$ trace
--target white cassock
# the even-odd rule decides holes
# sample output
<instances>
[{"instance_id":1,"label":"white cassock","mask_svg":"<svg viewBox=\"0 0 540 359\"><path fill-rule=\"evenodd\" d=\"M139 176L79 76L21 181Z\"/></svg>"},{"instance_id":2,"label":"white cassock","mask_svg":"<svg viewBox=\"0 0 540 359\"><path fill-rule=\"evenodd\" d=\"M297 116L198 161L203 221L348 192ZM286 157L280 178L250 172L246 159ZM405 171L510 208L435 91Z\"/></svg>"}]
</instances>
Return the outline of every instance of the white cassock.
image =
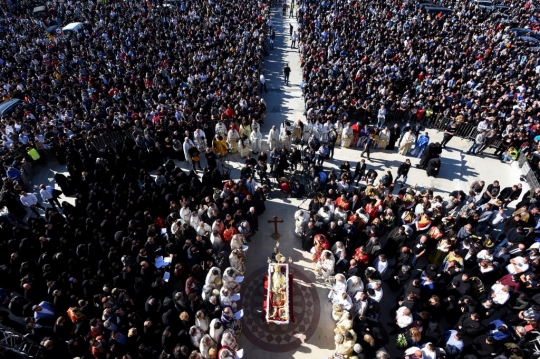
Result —
<instances>
[{"instance_id":1,"label":"white cassock","mask_svg":"<svg viewBox=\"0 0 540 359\"><path fill-rule=\"evenodd\" d=\"M342 292L346 291L347 285L346 279L344 275L342 274L337 274L336 277L336 281L329 293L328 298L331 302L333 300L336 294ZM338 278L342 278L342 281L338 280Z\"/></svg>"},{"instance_id":2,"label":"white cassock","mask_svg":"<svg viewBox=\"0 0 540 359\"><path fill-rule=\"evenodd\" d=\"M353 304L351 298L347 295L345 300L341 294L345 292L339 292L337 293L336 293L332 302L333 305L336 305L342 308L342 311L337 311L333 310L332 315L334 320L337 321L342 317L343 313L343 312L348 311L353 307Z\"/></svg>"},{"instance_id":3,"label":"white cassock","mask_svg":"<svg viewBox=\"0 0 540 359\"><path fill-rule=\"evenodd\" d=\"M250 147L250 142L249 138L245 138L243 139L241 138L238 142L238 148L240 155L241 158L247 157L248 153L249 155Z\"/></svg>"},{"instance_id":4,"label":"white cassock","mask_svg":"<svg viewBox=\"0 0 540 359\"><path fill-rule=\"evenodd\" d=\"M294 216L295 220L295 234L298 236L302 236L302 234L306 232L307 225L309 221L310 217L308 212L304 210L298 210L295 214Z\"/></svg>"},{"instance_id":5,"label":"white cassock","mask_svg":"<svg viewBox=\"0 0 540 359\"><path fill-rule=\"evenodd\" d=\"M203 222L202 221L199 225L199 226L197 229L197 234L203 236L204 236L206 232L210 232L209 233L212 231L211 227L207 224ZM201 224L202 222L202 226Z\"/></svg>"},{"instance_id":6,"label":"white cassock","mask_svg":"<svg viewBox=\"0 0 540 359\"><path fill-rule=\"evenodd\" d=\"M342 131L341 145L342 147L346 147L350 146L350 144L353 138L353 131L351 127L350 126L348 127L344 127Z\"/></svg>"},{"instance_id":7,"label":"white cassock","mask_svg":"<svg viewBox=\"0 0 540 359\"><path fill-rule=\"evenodd\" d=\"M220 235L219 234L215 235L212 233L210 238L214 250L217 251L221 248L223 241Z\"/></svg>"},{"instance_id":8,"label":"white cassock","mask_svg":"<svg viewBox=\"0 0 540 359\"><path fill-rule=\"evenodd\" d=\"M356 276L351 276L347 281L347 291L348 295L352 297L356 296L357 293L362 292L363 292L364 288L364 284L360 278Z\"/></svg>"},{"instance_id":9,"label":"white cassock","mask_svg":"<svg viewBox=\"0 0 540 359\"><path fill-rule=\"evenodd\" d=\"M206 338L206 337L210 338L210 343L212 343L211 336L207 334L201 340L201 342L199 348L201 355L204 359L210 359L209 351L212 347L212 345L206 345L204 344L205 340L202 340Z\"/></svg>"},{"instance_id":10,"label":"white cassock","mask_svg":"<svg viewBox=\"0 0 540 359\"><path fill-rule=\"evenodd\" d=\"M244 243L243 239L243 235L239 234L236 234L232 236L231 243L231 250L238 249L242 250L242 247Z\"/></svg>"},{"instance_id":11,"label":"white cassock","mask_svg":"<svg viewBox=\"0 0 540 359\"><path fill-rule=\"evenodd\" d=\"M199 129L196 129L194 133L194 139L193 141L199 152L201 152L205 151L206 147L206 136L203 130Z\"/></svg>"},{"instance_id":12,"label":"white cassock","mask_svg":"<svg viewBox=\"0 0 540 359\"><path fill-rule=\"evenodd\" d=\"M317 268L321 269L320 273L324 279L327 279L334 274L335 262L335 258L333 254L328 250L323 250L321 254L321 258L320 260L316 265ZM330 253L330 258L326 258L326 253Z\"/></svg>"},{"instance_id":13,"label":"white cassock","mask_svg":"<svg viewBox=\"0 0 540 359\"><path fill-rule=\"evenodd\" d=\"M268 138L268 144L270 148L270 151L274 149L272 148L278 148L279 142L279 133L277 129L272 129L269 131Z\"/></svg>"},{"instance_id":14,"label":"white cassock","mask_svg":"<svg viewBox=\"0 0 540 359\"><path fill-rule=\"evenodd\" d=\"M215 133L221 135L221 136L226 137L227 131L227 129L224 123L219 123L219 121L216 125L215 129Z\"/></svg>"},{"instance_id":15,"label":"white cassock","mask_svg":"<svg viewBox=\"0 0 540 359\"><path fill-rule=\"evenodd\" d=\"M282 128L280 132L280 144L282 148L290 149L290 136L288 135L287 134L286 130Z\"/></svg>"},{"instance_id":16,"label":"white cassock","mask_svg":"<svg viewBox=\"0 0 540 359\"><path fill-rule=\"evenodd\" d=\"M341 140L342 136L343 126L341 123L342 122L336 122L335 126L336 134L337 134L336 145L340 145L341 144Z\"/></svg>"},{"instance_id":17,"label":"white cassock","mask_svg":"<svg viewBox=\"0 0 540 359\"><path fill-rule=\"evenodd\" d=\"M253 131L252 133L251 131L250 139L252 146L253 153L254 152L259 153L262 149L262 134L258 131Z\"/></svg>"},{"instance_id":18,"label":"white cassock","mask_svg":"<svg viewBox=\"0 0 540 359\"><path fill-rule=\"evenodd\" d=\"M221 344L222 346L226 346L232 349L232 350L236 350L238 349L238 345L235 336L234 331L231 329L226 329L223 334L221 338Z\"/></svg>"},{"instance_id":19,"label":"white cassock","mask_svg":"<svg viewBox=\"0 0 540 359\"><path fill-rule=\"evenodd\" d=\"M322 139L322 124L318 123L318 124L316 123L312 125L312 134L316 136L315 137L321 141Z\"/></svg>"},{"instance_id":20,"label":"white cassock","mask_svg":"<svg viewBox=\"0 0 540 359\"><path fill-rule=\"evenodd\" d=\"M187 208L181 208L179 212L180 216L181 219L186 223L190 221L191 213L191 209L190 211L189 207L185 207Z\"/></svg>"},{"instance_id":21,"label":"white cassock","mask_svg":"<svg viewBox=\"0 0 540 359\"><path fill-rule=\"evenodd\" d=\"M216 279L219 278L221 279L221 270L217 267L212 267L209 271L206 277L205 281L205 285L206 287L215 288L220 288L221 286L216 283ZM218 272L217 276L211 273L215 270L219 271Z\"/></svg>"},{"instance_id":22,"label":"white cassock","mask_svg":"<svg viewBox=\"0 0 540 359\"><path fill-rule=\"evenodd\" d=\"M232 153L236 153L238 151L237 147L239 138L240 138L238 132L233 128L229 130L227 134L227 142L229 145L230 150L231 148Z\"/></svg>"},{"instance_id":23,"label":"white cassock","mask_svg":"<svg viewBox=\"0 0 540 359\"><path fill-rule=\"evenodd\" d=\"M325 223L329 223L332 219L332 211L328 210L325 213L324 208L320 208L317 214L318 214Z\"/></svg>"}]
</instances>

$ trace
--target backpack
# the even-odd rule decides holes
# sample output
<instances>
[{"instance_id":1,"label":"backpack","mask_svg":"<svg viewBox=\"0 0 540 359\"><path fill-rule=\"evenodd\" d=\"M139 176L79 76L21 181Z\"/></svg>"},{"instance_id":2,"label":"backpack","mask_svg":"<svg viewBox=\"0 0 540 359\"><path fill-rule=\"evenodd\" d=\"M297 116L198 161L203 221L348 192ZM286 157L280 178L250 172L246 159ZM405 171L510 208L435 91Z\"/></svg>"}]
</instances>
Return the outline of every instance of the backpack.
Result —
<instances>
[{"instance_id":1,"label":"backpack","mask_svg":"<svg viewBox=\"0 0 540 359\"><path fill-rule=\"evenodd\" d=\"M386 186L390 185L390 179L388 175L384 175L381 179L381 183L386 187Z\"/></svg>"}]
</instances>

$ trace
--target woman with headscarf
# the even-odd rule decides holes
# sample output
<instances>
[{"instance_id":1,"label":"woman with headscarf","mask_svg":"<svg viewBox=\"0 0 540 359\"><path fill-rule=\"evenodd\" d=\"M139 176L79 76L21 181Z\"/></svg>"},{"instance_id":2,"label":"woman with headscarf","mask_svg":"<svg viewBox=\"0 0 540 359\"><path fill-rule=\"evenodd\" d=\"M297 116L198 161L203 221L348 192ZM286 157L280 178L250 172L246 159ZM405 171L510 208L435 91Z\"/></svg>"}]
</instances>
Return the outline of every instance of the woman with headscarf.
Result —
<instances>
[{"instance_id":1,"label":"woman with headscarf","mask_svg":"<svg viewBox=\"0 0 540 359\"><path fill-rule=\"evenodd\" d=\"M212 357L210 351L212 351L216 352L217 348L217 346L214 342L209 334L205 334L201 340L199 348L201 355L204 359L212 359Z\"/></svg>"},{"instance_id":2,"label":"woman with headscarf","mask_svg":"<svg viewBox=\"0 0 540 359\"><path fill-rule=\"evenodd\" d=\"M195 316L195 322L196 326L204 332L208 332L210 325L210 321L204 310L198 310Z\"/></svg>"},{"instance_id":3,"label":"woman with headscarf","mask_svg":"<svg viewBox=\"0 0 540 359\"><path fill-rule=\"evenodd\" d=\"M231 266L243 275L245 272L245 265L244 265L246 257L244 252L240 249L234 249L231 253L229 257L229 259Z\"/></svg>"},{"instance_id":4,"label":"woman with headscarf","mask_svg":"<svg viewBox=\"0 0 540 359\"><path fill-rule=\"evenodd\" d=\"M222 277L223 283L224 286L229 289L231 293L239 293L241 288L240 284L237 282L236 277L241 276L241 273L232 267L228 267L224 272Z\"/></svg>"}]
</instances>

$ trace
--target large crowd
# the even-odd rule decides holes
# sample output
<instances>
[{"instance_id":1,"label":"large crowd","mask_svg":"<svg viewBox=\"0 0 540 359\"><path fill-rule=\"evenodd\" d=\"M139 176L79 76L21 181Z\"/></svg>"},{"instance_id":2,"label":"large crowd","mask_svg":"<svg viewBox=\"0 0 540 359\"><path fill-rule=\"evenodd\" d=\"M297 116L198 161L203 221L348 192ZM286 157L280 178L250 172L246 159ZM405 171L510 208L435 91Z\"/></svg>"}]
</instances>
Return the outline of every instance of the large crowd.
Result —
<instances>
[{"instance_id":1,"label":"large crowd","mask_svg":"<svg viewBox=\"0 0 540 359\"><path fill-rule=\"evenodd\" d=\"M235 358L243 356L235 338L241 329L239 296L248 244L258 229L258 216L264 212L265 193L249 178L224 182L223 167L217 168L238 139L228 137L229 131L241 125L250 129L262 125L267 108L259 95L269 11L265 3L253 1L126 2L48 2L34 11L39 2L22 1L2 3L4 17L0 18L0 86L3 100L20 99L24 105L2 115L2 182L1 203L7 210L2 213L1 271L2 304L11 311L0 311L1 325L13 328L38 344L45 358ZM35 194L22 180L25 162L44 164L44 150L54 154L70 175L55 174L56 188L43 184ZM126 139L99 150L87 140L117 131ZM72 22L83 22L80 31L62 31L62 27ZM194 171L184 172L173 160L189 161ZM195 171L202 168L200 158L206 158L204 172L199 176ZM74 195L74 205L64 199Z\"/></svg>"},{"instance_id":2,"label":"large crowd","mask_svg":"<svg viewBox=\"0 0 540 359\"><path fill-rule=\"evenodd\" d=\"M468 193L455 189L446 199L434 194L431 189L418 190L404 187L411 161L404 162L397 171L398 177L404 177L398 192L392 172L378 173L361 161L353 168L345 161L338 171L328 172L314 165L316 195L307 209L295 212L296 232L302 239L302 248L312 253L319 278L331 286L332 317L336 321L334 358L390 358L389 345L403 350L405 358L530 358L539 355L535 344L540 308L538 272L539 250L537 240L540 226L537 201L540 188L523 194L521 184L500 184L496 181L474 181ZM536 7L530 2L501 2L498 9L489 9L474 1L440 1L437 5L449 7L453 12L427 11L415 1L395 2L377 0L368 2L300 1L296 5L306 121L300 128L329 146L357 147L369 158L371 149L398 150L400 154L422 157L429 175L438 175L440 161L429 170L428 161L435 161L463 123L475 126L478 132L468 152L472 155L482 154L496 143L495 153L506 163L526 154L537 161L539 124L538 112L540 63L533 45L513 28L528 28L530 36L537 37L538 20ZM441 144L429 144L429 134L420 132L422 123L436 123L443 118L451 119ZM393 322L380 326L381 313L388 310L382 287L395 292L397 299L392 312ZM361 179L362 186L353 186L356 178ZM402 122L391 127L390 121Z\"/></svg>"},{"instance_id":3,"label":"large crowd","mask_svg":"<svg viewBox=\"0 0 540 359\"><path fill-rule=\"evenodd\" d=\"M510 16L501 18L471 2L440 2L453 8L454 14L424 13L415 2L368 2L298 1L288 15L297 16L299 25L290 35L301 56L306 120L278 125L268 133L269 154L264 151L261 132L267 106L259 94L268 89L261 61L276 39L267 4L255 1L227 2L197 0L186 2L47 2L44 11L33 12L36 2L2 2L3 16L0 20L0 89L3 100L21 98L24 106L2 117L2 204L10 211L2 215L0 283L2 302L20 321L0 310L0 324L13 328L39 343L44 357L119 358L235 358L242 355L235 338L241 327L237 306L249 241L258 229L258 216L264 212L270 170L287 193L300 196L298 185L283 178L286 171L305 163L312 186L303 190L315 195L308 208L295 213L296 230L304 249L312 253L319 279L331 285L332 318L336 321L334 358L389 358L388 345L379 322L384 286L398 293L393 334L398 334L396 344L408 358L468 357L529 358L535 355L534 339L540 314L537 237L540 189L524 194L520 185L474 182L469 193L454 191L446 198L405 186L410 160L399 166L402 187L397 191L392 172L378 173L360 161L354 169L345 161L337 171L325 171L323 162L334 155L334 146L359 147L369 160L372 147L420 156L429 176L439 174L438 156L463 122L477 125L479 134L469 152L479 154L500 138L496 153L509 162L523 152L537 154L538 58L509 27L538 27L534 4L522 1L505 10ZM24 163L38 161L41 149L49 149L70 174L54 176L61 192L43 184L36 195L21 180ZM429 134L420 132L419 122L433 116L453 118L441 145L429 143ZM247 158L239 179L223 181L223 160L231 150ZM112 132L123 133L125 141L99 151L87 140ZM84 23L80 32L62 33L61 26L78 21ZM173 160L188 161L193 170L186 174ZM60 196L75 196L75 205L59 201ZM308 149L286 151L303 140ZM403 121L404 126L387 126L391 120Z\"/></svg>"}]
</instances>

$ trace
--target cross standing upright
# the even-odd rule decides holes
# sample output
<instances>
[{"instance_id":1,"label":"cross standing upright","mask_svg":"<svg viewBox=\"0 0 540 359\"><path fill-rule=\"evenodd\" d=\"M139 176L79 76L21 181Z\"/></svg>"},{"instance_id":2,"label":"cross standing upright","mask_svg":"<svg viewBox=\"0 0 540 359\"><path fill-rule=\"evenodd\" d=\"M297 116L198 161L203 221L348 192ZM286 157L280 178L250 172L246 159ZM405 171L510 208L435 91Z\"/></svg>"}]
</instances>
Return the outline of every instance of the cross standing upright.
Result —
<instances>
[{"instance_id":1,"label":"cross standing upright","mask_svg":"<svg viewBox=\"0 0 540 359\"><path fill-rule=\"evenodd\" d=\"M285 221L283 220L279 220L277 216L273 216L272 220L268 220L267 222L271 224L272 222L274 225L274 233L272 234L272 238L276 239L276 240L280 238L282 236L278 233L278 229L277 225L278 223L282 223Z\"/></svg>"}]
</instances>

